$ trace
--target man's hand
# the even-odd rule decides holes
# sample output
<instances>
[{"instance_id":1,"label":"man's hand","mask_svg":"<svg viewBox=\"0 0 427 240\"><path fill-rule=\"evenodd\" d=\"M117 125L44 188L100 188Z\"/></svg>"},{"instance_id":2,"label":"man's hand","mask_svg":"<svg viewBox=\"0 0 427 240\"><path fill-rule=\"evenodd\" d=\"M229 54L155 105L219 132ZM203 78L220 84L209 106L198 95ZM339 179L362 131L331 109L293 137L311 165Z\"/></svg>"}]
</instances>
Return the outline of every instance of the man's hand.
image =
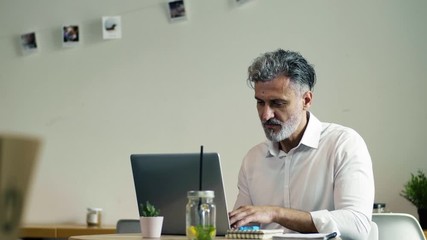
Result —
<instances>
[{"instance_id":1,"label":"man's hand","mask_svg":"<svg viewBox=\"0 0 427 240\"><path fill-rule=\"evenodd\" d=\"M274 222L274 218L277 211L277 207L267 206L242 206L237 209L229 213L230 223L233 228L237 228L241 226L247 225L247 224L252 222L261 223L269 223Z\"/></svg>"},{"instance_id":2,"label":"man's hand","mask_svg":"<svg viewBox=\"0 0 427 240\"><path fill-rule=\"evenodd\" d=\"M274 222L279 224L291 230L308 233L313 232L317 232L316 228L311 217L310 213L302 211L274 206L252 206L248 205L246 206L242 206L235 210L229 213L230 223L232 228L238 228L242 226L246 225L250 223L259 223L266 224Z\"/></svg>"}]
</instances>

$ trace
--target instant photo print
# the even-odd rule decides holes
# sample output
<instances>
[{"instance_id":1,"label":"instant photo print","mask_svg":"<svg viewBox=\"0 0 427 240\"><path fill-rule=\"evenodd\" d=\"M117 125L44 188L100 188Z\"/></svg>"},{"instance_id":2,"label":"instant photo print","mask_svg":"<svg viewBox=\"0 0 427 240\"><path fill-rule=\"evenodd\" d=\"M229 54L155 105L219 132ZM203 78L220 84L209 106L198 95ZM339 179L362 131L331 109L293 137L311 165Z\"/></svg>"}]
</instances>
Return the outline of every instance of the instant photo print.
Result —
<instances>
[{"instance_id":1,"label":"instant photo print","mask_svg":"<svg viewBox=\"0 0 427 240\"><path fill-rule=\"evenodd\" d=\"M187 13L185 5L184 0L169 0L168 5L169 18L171 22L182 21L187 19Z\"/></svg>"},{"instance_id":2,"label":"instant photo print","mask_svg":"<svg viewBox=\"0 0 427 240\"><path fill-rule=\"evenodd\" d=\"M28 33L20 35L20 42L22 53L25 55L34 53L38 51L38 47L36 38L36 34L35 32L32 32Z\"/></svg>"},{"instance_id":3,"label":"instant photo print","mask_svg":"<svg viewBox=\"0 0 427 240\"><path fill-rule=\"evenodd\" d=\"M103 39L119 39L122 37L121 28L121 17L119 16L106 16L102 18L102 25Z\"/></svg>"},{"instance_id":4,"label":"instant photo print","mask_svg":"<svg viewBox=\"0 0 427 240\"><path fill-rule=\"evenodd\" d=\"M80 41L80 35L79 26L77 25L66 25L62 27L62 38L63 46L66 47L72 47L78 45Z\"/></svg>"},{"instance_id":5,"label":"instant photo print","mask_svg":"<svg viewBox=\"0 0 427 240\"><path fill-rule=\"evenodd\" d=\"M254 1L252 0L234 0L236 5L238 6L242 5L251 1Z\"/></svg>"}]
</instances>

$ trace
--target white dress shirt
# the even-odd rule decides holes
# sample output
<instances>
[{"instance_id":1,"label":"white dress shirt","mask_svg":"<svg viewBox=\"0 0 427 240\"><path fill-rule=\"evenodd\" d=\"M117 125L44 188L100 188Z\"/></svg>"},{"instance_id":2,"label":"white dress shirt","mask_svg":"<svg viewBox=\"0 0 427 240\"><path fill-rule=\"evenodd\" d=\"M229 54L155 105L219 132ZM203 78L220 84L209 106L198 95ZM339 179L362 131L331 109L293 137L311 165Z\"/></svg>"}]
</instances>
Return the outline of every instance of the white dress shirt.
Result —
<instances>
[{"instance_id":1,"label":"white dress shirt","mask_svg":"<svg viewBox=\"0 0 427 240\"><path fill-rule=\"evenodd\" d=\"M374 182L371 159L366 144L360 135L352 129L331 123L321 123L313 114L309 113L309 121L300 143L287 153L279 149L279 144L268 141L254 146L247 154L243 160L239 174L238 183L239 193L234 208L245 205L272 205L310 212L314 223L319 232L339 231L342 239L366 239L369 233L374 197ZM260 226L264 228L282 228L276 222Z\"/></svg>"}]
</instances>

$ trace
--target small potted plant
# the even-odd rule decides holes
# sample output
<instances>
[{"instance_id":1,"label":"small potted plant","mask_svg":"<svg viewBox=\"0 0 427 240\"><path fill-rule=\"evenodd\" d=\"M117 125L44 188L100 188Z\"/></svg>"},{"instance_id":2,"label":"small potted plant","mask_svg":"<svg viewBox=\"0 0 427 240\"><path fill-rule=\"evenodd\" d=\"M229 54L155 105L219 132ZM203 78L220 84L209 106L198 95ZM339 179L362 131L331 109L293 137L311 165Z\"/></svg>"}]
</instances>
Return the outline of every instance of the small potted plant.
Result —
<instances>
[{"instance_id":1,"label":"small potted plant","mask_svg":"<svg viewBox=\"0 0 427 240\"><path fill-rule=\"evenodd\" d=\"M139 208L140 218L140 224L142 236L148 238L160 238L162 229L163 221L163 216L159 216L160 212L155 206L148 201L147 200L145 205L141 203L140 204Z\"/></svg>"},{"instance_id":2,"label":"small potted plant","mask_svg":"<svg viewBox=\"0 0 427 240\"><path fill-rule=\"evenodd\" d=\"M423 229L427 229L427 178L423 171L419 170L416 175L411 173L411 177L409 181L405 184L403 189L400 195L412 203L417 209L421 226Z\"/></svg>"}]
</instances>

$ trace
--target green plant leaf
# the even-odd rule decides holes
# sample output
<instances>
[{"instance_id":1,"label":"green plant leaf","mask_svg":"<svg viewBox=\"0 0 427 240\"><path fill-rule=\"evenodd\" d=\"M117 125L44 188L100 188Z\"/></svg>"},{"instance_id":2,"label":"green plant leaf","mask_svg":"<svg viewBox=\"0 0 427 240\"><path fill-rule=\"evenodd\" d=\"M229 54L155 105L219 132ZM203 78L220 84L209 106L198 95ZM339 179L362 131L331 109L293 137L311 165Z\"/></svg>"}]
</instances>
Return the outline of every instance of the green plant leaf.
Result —
<instances>
[{"instance_id":1,"label":"green plant leaf","mask_svg":"<svg viewBox=\"0 0 427 240\"><path fill-rule=\"evenodd\" d=\"M409 181L405 184L403 189L400 194L403 197L409 201L415 206L419 209L426 209L427 207L427 178L423 171L419 170L418 170L416 175L412 173L411 172L411 177Z\"/></svg>"},{"instance_id":2,"label":"green plant leaf","mask_svg":"<svg viewBox=\"0 0 427 240\"><path fill-rule=\"evenodd\" d=\"M139 205L140 216L148 217L152 217L159 216L160 212L155 206L148 201L147 200L145 205L141 203Z\"/></svg>"}]
</instances>

